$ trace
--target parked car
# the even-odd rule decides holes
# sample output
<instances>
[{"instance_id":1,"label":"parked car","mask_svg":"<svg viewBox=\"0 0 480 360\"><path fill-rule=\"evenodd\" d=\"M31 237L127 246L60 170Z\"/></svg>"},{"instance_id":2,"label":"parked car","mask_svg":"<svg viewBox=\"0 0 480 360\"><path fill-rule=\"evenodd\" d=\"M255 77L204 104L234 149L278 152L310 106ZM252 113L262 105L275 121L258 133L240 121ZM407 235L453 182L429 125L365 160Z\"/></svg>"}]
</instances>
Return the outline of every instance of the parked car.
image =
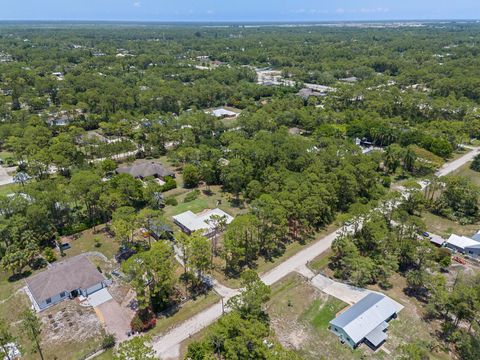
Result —
<instances>
[{"instance_id":1,"label":"parked car","mask_svg":"<svg viewBox=\"0 0 480 360\"><path fill-rule=\"evenodd\" d=\"M63 243L59 245L59 249L63 251L71 248L71 247L70 243Z\"/></svg>"},{"instance_id":2,"label":"parked car","mask_svg":"<svg viewBox=\"0 0 480 360\"><path fill-rule=\"evenodd\" d=\"M135 254L135 250L132 249L124 246L122 246L119 251L115 256L116 261L119 263L125 261Z\"/></svg>"}]
</instances>

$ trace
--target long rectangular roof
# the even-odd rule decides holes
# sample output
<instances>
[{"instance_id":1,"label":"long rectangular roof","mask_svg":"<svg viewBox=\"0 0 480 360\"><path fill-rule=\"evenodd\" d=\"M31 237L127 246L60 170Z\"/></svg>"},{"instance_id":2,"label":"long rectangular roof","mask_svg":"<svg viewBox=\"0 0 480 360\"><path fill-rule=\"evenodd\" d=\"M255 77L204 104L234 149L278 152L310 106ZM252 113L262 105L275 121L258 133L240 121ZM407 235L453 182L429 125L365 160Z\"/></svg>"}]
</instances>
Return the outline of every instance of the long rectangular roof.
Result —
<instances>
[{"instance_id":1,"label":"long rectangular roof","mask_svg":"<svg viewBox=\"0 0 480 360\"><path fill-rule=\"evenodd\" d=\"M156 162L148 162L136 164L129 166L116 168L118 173L127 173L136 178L140 177L144 178L150 176L159 176L157 177L173 176L174 174L173 172L167 169L162 165Z\"/></svg>"},{"instance_id":2,"label":"long rectangular roof","mask_svg":"<svg viewBox=\"0 0 480 360\"><path fill-rule=\"evenodd\" d=\"M446 243L449 244L456 246L456 247L464 249L469 248L480 248L480 242L478 241L465 236L460 236L453 234L449 237L449 238Z\"/></svg>"},{"instance_id":3,"label":"long rectangular roof","mask_svg":"<svg viewBox=\"0 0 480 360\"><path fill-rule=\"evenodd\" d=\"M83 255L79 255L64 261L54 264L46 270L26 279L27 286L38 304L47 299L59 294L64 291L69 292L78 289L87 289L106 280L103 276L94 266L87 257Z\"/></svg>"},{"instance_id":4,"label":"long rectangular roof","mask_svg":"<svg viewBox=\"0 0 480 360\"><path fill-rule=\"evenodd\" d=\"M213 226L207 223L213 215L217 215L221 217L225 217L227 225L233 221L233 217L218 208L215 209L204 211L198 214L194 214L193 212L189 211L173 216L174 220L192 232L195 231L204 229L209 231Z\"/></svg>"},{"instance_id":5,"label":"long rectangular roof","mask_svg":"<svg viewBox=\"0 0 480 360\"><path fill-rule=\"evenodd\" d=\"M396 302L384 295L372 292L331 321L330 324L343 329L350 338L356 343L358 343L384 322L389 319L392 315L398 312L398 307Z\"/></svg>"}]
</instances>

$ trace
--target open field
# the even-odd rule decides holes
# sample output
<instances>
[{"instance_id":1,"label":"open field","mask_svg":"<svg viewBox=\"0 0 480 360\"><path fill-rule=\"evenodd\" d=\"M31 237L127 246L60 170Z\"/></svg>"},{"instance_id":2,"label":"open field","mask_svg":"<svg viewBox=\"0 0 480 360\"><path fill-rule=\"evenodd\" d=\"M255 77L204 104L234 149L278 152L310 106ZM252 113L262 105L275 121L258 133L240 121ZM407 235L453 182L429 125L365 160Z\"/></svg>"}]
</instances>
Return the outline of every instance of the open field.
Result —
<instances>
[{"instance_id":1,"label":"open field","mask_svg":"<svg viewBox=\"0 0 480 360\"><path fill-rule=\"evenodd\" d=\"M87 252L99 252L106 256L108 259L112 259L119 249L119 243L105 231L105 225L98 225L94 233L93 228L92 228L68 237L71 248L64 251L66 257L72 257ZM96 238L99 240L100 246L96 248L95 243Z\"/></svg>"},{"instance_id":2,"label":"open field","mask_svg":"<svg viewBox=\"0 0 480 360\"><path fill-rule=\"evenodd\" d=\"M200 193L195 200L185 203L184 200L186 195L193 190L182 189L186 191L174 196L179 204L175 206L171 206L167 205L164 209L165 219L173 225L172 215L173 216L189 210L195 213L197 213L207 208L212 209L217 207L231 215L234 216L244 213L246 213L247 209L242 207L235 207L231 205L233 199L231 195L222 191L220 186L210 186L211 193L207 194L204 191L204 186L200 189L199 187ZM178 230L177 226L174 230ZM165 195L166 199L169 196Z\"/></svg>"},{"instance_id":3,"label":"open field","mask_svg":"<svg viewBox=\"0 0 480 360\"><path fill-rule=\"evenodd\" d=\"M427 231L441 236L447 238L453 233L459 235L463 235L470 236L480 230L480 224L462 225L456 222L440 216L431 213L427 211L422 213L422 218L426 226Z\"/></svg>"},{"instance_id":4,"label":"open field","mask_svg":"<svg viewBox=\"0 0 480 360\"><path fill-rule=\"evenodd\" d=\"M478 186L480 186L480 172L475 171L471 169L470 170L471 162L468 162L462 166L456 171L452 175L468 177L472 182Z\"/></svg>"},{"instance_id":5,"label":"open field","mask_svg":"<svg viewBox=\"0 0 480 360\"><path fill-rule=\"evenodd\" d=\"M278 339L284 346L294 350L305 359L359 359L363 358L384 359L391 359L400 355L400 345L421 340L437 349L431 355L433 359L449 359L448 355L442 351L440 344L435 336L435 332L438 328L438 323L428 323L423 320L423 305L416 300L408 297L402 292L406 282L404 278L396 275L392 280L394 287L385 293L405 306L397 320L391 320L388 332L388 339L383 348L392 353L388 355L382 350L374 351L362 344L358 349L352 350L347 345L342 345L336 336L328 330L328 324L336 315L340 311L345 308L346 304L321 292L309 285L307 281L301 276L292 274L276 284L272 286L272 297L268 304L267 309L271 319L271 323ZM377 287L371 288L378 291Z\"/></svg>"},{"instance_id":6,"label":"open field","mask_svg":"<svg viewBox=\"0 0 480 360\"><path fill-rule=\"evenodd\" d=\"M284 346L295 351L305 359L317 359L321 358L332 359L359 359L363 354L362 349L355 351L341 344L337 337L324 326L335 316L336 312L342 309L346 305L341 302L332 298L309 285L307 281L299 275L293 274L272 286L272 297L267 306L267 311L270 316L272 326L280 343Z\"/></svg>"}]
</instances>

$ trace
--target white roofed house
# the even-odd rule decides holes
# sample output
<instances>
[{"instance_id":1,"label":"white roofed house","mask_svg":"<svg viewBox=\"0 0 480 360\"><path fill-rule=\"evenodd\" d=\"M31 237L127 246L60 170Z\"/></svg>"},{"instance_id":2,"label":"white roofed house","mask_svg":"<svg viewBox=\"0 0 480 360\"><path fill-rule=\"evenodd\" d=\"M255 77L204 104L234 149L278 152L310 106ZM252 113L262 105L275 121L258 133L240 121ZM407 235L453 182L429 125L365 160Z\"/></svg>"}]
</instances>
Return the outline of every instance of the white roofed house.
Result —
<instances>
[{"instance_id":1,"label":"white roofed house","mask_svg":"<svg viewBox=\"0 0 480 360\"><path fill-rule=\"evenodd\" d=\"M234 118L238 116L239 114L236 112L226 109L222 107L223 108L218 108L208 111L205 112L209 114L210 114L218 118Z\"/></svg>"},{"instance_id":2,"label":"white roofed house","mask_svg":"<svg viewBox=\"0 0 480 360\"><path fill-rule=\"evenodd\" d=\"M364 342L374 349L378 348L387 338L388 322L392 319L396 318L398 313L403 307L393 300L383 294L371 292L366 296L339 315L334 319L330 323L329 329L339 337L342 343L346 343L354 349Z\"/></svg>"},{"instance_id":3,"label":"white roofed house","mask_svg":"<svg viewBox=\"0 0 480 360\"><path fill-rule=\"evenodd\" d=\"M452 234L446 242L444 246L456 252L459 252L466 255L476 257L480 257L480 233L476 233L472 238L464 236L460 236Z\"/></svg>"},{"instance_id":4,"label":"white roofed house","mask_svg":"<svg viewBox=\"0 0 480 360\"><path fill-rule=\"evenodd\" d=\"M185 233L189 234L202 229L204 236L211 237L215 234L215 226L211 220L214 215L216 215L224 219L226 225L231 223L234 218L220 209L217 208L212 210L208 209L196 214L190 211L185 212L178 215L173 216L174 221Z\"/></svg>"}]
</instances>

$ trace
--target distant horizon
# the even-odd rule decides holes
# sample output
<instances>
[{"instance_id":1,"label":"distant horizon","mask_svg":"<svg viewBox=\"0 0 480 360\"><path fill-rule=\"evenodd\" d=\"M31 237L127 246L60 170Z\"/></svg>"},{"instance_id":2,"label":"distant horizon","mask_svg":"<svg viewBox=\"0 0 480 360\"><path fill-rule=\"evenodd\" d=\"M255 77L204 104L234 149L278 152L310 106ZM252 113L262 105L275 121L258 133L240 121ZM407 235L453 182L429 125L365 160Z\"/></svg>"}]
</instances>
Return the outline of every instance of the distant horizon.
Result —
<instances>
[{"instance_id":1,"label":"distant horizon","mask_svg":"<svg viewBox=\"0 0 480 360\"><path fill-rule=\"evenodd\" d=\"M244 0L240 1L226 0L178 0L174 2L161 0L16 0L0 0L0 21L74 21L147 22L227 23L290 22L335 22L390 21L473 20L480 18L480 5L478 0L420 0L285 0Z\"/></svg>"},{"instance_id":2,"label":"distant horizon","mask_svg":"<svg viewBox=\"0 0 480 360\"><path fill-rule=\"evenodd\" d=\"M87 23L128 23L151 24L239 24L256 24L260 25L265 24L327 24L332 23L336 24L347 23L395 23L399 22L404 23L416 23L421 22L438 23L473 22L480 23L480 17L478 18L459 18L455 19L441 18L396 19L372 19L358 20L354 19L348 20L299 20L148 20L96 19L9 19L0 19L0 23Z\"/></svg>"}]
</instances>

